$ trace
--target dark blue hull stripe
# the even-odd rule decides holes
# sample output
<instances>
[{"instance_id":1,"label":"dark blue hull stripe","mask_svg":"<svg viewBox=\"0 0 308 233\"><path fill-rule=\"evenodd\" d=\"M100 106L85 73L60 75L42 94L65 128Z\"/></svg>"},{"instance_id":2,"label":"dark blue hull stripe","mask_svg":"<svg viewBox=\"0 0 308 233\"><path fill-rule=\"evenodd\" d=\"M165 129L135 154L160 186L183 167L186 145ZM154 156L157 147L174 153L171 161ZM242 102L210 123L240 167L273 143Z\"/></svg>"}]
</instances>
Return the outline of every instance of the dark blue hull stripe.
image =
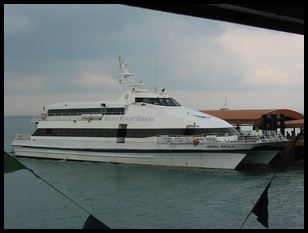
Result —
<instances>
[{"instance_id":1,"label":"dark blue hull stripe","mask_svg":"<svg viewBox=\"0 0 308 233\"><path fill-rule=\"evenodd\" d=\"M223 134L234 135L238 135L238 132L235 128L231 127L229 128L175 128L145 128L139 129L133 128L106 128L102 129L90 128L39 128L34 132L32 136L46 136L69 137L120 137L118 136L129 138L141 138L157 136L166 135L178 136L191 135L191 136L205 134L203 135Z\"/></svg>"}]
</instances>

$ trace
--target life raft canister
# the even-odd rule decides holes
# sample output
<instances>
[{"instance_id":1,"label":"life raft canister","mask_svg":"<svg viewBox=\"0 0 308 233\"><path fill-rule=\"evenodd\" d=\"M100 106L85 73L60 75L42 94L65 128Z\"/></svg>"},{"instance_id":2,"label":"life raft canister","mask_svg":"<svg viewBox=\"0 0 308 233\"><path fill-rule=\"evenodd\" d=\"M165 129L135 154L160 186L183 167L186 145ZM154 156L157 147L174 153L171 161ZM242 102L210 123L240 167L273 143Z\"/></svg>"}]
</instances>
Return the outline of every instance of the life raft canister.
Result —
<instances>
[{"instance_id":1,"label":"life raft canister","mask_svg":"<svg viewBox=\"0 0 308 233\"><path fill-rule=\"evenodd\" d=\"M199 142L200 142L198 138L194 138L192 142L195 146L199 144Z\"/></svg>"}]
</instances>

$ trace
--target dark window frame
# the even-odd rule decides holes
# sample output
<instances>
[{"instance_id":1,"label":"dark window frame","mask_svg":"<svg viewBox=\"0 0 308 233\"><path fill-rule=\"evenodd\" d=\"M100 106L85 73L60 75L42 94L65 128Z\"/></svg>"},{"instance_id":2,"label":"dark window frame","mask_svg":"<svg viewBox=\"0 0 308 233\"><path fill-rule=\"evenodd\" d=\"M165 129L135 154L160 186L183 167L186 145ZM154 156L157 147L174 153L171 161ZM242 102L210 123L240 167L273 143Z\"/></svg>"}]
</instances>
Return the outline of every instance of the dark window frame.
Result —
<instances>
[{"instance_id":1,"label":"dark window frame","mask_svg":"<svg viewBox=\"0 0 308 233\"><path fill-rule=\"evenodd\" d=\"M230 136L235 135L239 135L239 132L233 127L228 128L214 128L210 129L206 128L171 128L155 129L157 128L137 129L127 128L126 133L126 138L142 138L162 135L177 136L207 135L211 135L216 134L220 135L227 134ZM118 133L118 128L93 129L85 128L38 128L33 134L33 136L46 136L81 137L117 137Z\"/></svg>"},{"instance_id":2,"label":"dark window frame","mask_svg":"<svg viewBox=\"0 0 308 233\"><path fill-rule=\"evenodd\" d=\"M125 107L115 107L113 108L84 108L62 109L50 109L48 110L48 114L49 116L62 115L73 115L90 114L94 114L113 115L124 115L125 111Z\"/></svg>"},{"instance_id":3,"label":"dark window frame","mask_svg":"<svg viewBox=\"0 0 308 233\"><path fill-rule=\"evenodd\" d=\"M156 105L164 106L175 107L182 106L179 103L172 98L158 98L142 97L135 97L135 103L141 103L139 102L146 103Z\"/></svg>"}]
</instances>

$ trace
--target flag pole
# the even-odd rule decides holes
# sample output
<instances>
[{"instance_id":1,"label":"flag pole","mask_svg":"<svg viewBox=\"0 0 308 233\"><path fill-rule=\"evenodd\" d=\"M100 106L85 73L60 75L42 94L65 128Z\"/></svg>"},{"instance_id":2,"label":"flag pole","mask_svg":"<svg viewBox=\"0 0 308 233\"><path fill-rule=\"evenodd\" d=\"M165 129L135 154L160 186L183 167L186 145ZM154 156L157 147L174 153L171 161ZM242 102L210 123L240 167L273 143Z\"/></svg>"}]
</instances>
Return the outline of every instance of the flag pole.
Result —
<instances>
[{"instance_id":1,"label":"flag pole","mask_svg":"<svg viewBox=\"0 0 308 233\"><path fill-rule=\"evenodd\" d=\"M28 170L31 173L36 177L41 180L49 186L54 190L59 193L63 196L81 209L89 215L84 225L83 229L110 229L109 227L99 220L93 216L90 212L80 205L75 201L68 196L46 180L37 174L31 169L26 166L18 160L15 157L4 151L4 172L6 173L13 172L17 170L24 169Z\"/></svg>"},{"instance_id":2,"label":"flag pole","mask_svg":"<svg viewBox=\"0 0 308 233\"><path fill-rule=\"evenodd\" d=\"M246 218L242 224L240 228L241 230L242 228L250 216L252 212L252 209L247 216L246 217Z\"/></svg>"},{"instance_id":3,"label":"flag pole","mask_svg":"<svg viewBox=\"0 0 308 233\"><path fill-rule=\"evenodd\" d=\"M267 192L270 185L275 176L276 176L277 172L275 172L273 176L271 178L267 185L263 191L261 195L257 201L254 206L250 211L242 224L240 228L241 230L242 228L248 219L255 208L258 203L259 205L259 202L263 195L266 194L266 198L267 196ZM263 222L262 225L264 225Z\"/></svg>"},{"instance_id":4,"label":"flag pole","mask_svg":"<svg viewBox=\"0 0 308 233\"><path fill-rule=\"evenodd\" d=\"M253 208L252 208L242 224L240 228L241 230L242 228L248 219L251 214L254 210L257 204L261 204L259 203L258 203L262 197L264 197L265 194L267 200L267 195L268 189L272 181L275 177L282 166L287 159L285 155L288 151L289 148L286 149L280 152L282 159L282 160L277 169L274 173L267 185L263 191L261 195L255 204ZM261 221L261 224L268 228L268 226L264 225ZM266 203L266 207L267 208L267 205ZM299 136L298 134L297 138ZM259 219L258 220L260 223ZM263 201L262 199L261 201ZM268 210L266 209L266 211Z\"/></svg>"},{"instance_id":5,"label":"flag pole","mask_svg":"<svg viewBox=\"0 0 308 233\"><path fill-rule=\"evenodd\" d=\"M241 226L240 229L242 229L242 228L251 214L255 209L257 204L263 204L258 201L261 201L259 200L265 197L267 199L267 195L268 189L272 181L284 163L288 161L289 158L288 158L287 154L289 154L289 150L294 146L299 137L303 134L303 131L301 131L291 142L286 148L279 153L282 160L277 169L274 173L269 182L268 183L268 184L257 201L254 206L248 214ZM258 219L259 222L261 222L261 224L268 228L267 224L265 225ZM267 207L267 202L266 204L266 209ZM265 200L260 200L263 201ZM264 196L265 194L266 196ZM267 209L266 210L267 212ZM259 219L259 216L258 217Z\"/></svg>"}]
</instances>

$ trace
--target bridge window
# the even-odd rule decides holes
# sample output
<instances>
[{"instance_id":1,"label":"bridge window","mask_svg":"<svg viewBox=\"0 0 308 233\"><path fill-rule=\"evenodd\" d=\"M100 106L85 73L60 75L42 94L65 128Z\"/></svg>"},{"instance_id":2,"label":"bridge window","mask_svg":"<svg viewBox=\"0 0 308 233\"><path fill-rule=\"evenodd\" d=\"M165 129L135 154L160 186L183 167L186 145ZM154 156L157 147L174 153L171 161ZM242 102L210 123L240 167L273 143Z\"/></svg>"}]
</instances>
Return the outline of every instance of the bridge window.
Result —
<instances>
[{"instance_id":1,"label":"bridge window","mask_svg":"<svg viewBox=\"0 0 308 233\"><path fill-rule=\"evenodd\" d=\"M179 103L172 98L148 98L138 97L134 99L136 103L141 102L151 104L165 106L182 106Z\"/></svg>"}]
</instances>

